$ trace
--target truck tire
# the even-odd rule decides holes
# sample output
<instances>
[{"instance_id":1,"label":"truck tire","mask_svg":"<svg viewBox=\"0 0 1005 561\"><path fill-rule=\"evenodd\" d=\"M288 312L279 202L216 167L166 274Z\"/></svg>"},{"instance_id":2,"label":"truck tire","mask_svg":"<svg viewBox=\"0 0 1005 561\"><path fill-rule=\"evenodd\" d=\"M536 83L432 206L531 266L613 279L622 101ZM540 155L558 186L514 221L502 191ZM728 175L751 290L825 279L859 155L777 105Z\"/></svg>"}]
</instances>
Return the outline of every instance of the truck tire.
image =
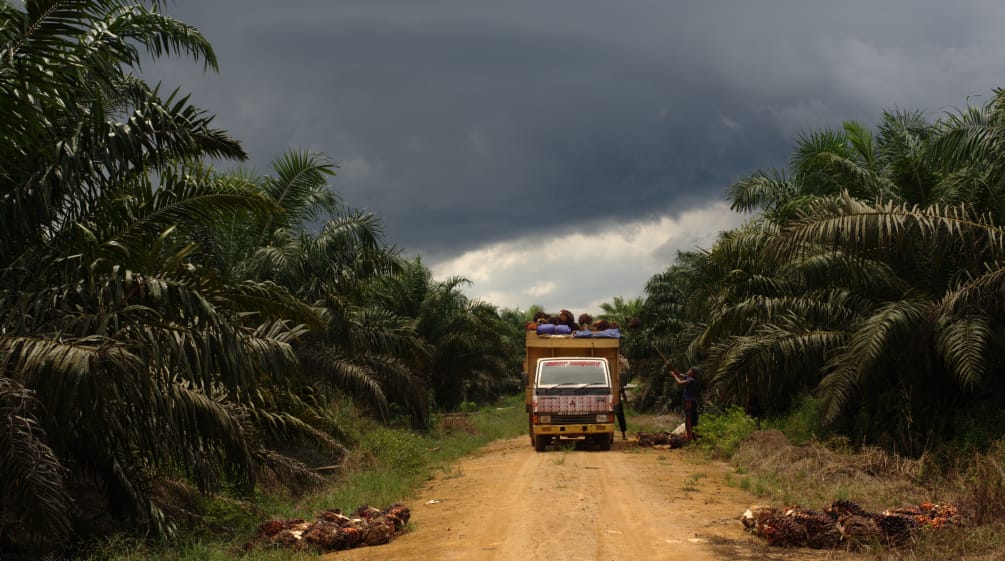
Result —
<instances>
[{"instance_id":1,"label":"truck tire","mask_svg":"<svg viewBox=\"0 0 1005 561\"><path fill-rule=\"evenodd\" d=\"M613 440L613 435L604 435L597 440L598 447L602 451L609 451L611 448Z\"/></svg>"},{"instance_id":2,"label":"truck tire","mask_svg":"<svg viewBox=\"0 0 1005 561\"><path fill-rule=\"evenodd\" d=\"M534 444L536 452L541 452L545 450L549 442L549 437L543 436L536 436L534 440Z\"/></svg>"}]
</instances>

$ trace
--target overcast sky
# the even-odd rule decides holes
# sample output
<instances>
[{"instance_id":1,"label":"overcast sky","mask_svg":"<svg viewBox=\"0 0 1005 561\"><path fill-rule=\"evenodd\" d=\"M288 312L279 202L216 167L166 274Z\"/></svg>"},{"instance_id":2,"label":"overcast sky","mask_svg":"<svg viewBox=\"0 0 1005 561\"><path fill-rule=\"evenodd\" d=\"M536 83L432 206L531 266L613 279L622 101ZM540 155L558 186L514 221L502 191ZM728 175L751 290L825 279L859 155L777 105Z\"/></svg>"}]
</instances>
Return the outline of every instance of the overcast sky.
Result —
<instances>
[{"instance_id":1,"label":"overcast sky","mask_svg":"<svg viewBox=\"0 0 1005 561\"><path fill-rule=\"evenodd\" d=\"M724 194L732 182L759 169L785 168L797 134L856 120L873 127L884 109L922 110L934 118L968 103L982 104L1005 79L1005 2L994 0L807 1L535 0L178 0L165 11L200 30L217 50L220 72L204 74L201 65L184 59L146 67L169 88L192 92L192 102L217 116L215 124L242 141L251 158L244 166L266 174L271 161L292 148L324 153L341 167L330 183L348 205L380 216L389 242L422 259L438 279L461 275L473 281L466 294L502 307L597 312L601 302L642 297L647 279L671 265L677 251L711 247L717 234L750 218L730 211Z\"/></svg>"}]
</instances>

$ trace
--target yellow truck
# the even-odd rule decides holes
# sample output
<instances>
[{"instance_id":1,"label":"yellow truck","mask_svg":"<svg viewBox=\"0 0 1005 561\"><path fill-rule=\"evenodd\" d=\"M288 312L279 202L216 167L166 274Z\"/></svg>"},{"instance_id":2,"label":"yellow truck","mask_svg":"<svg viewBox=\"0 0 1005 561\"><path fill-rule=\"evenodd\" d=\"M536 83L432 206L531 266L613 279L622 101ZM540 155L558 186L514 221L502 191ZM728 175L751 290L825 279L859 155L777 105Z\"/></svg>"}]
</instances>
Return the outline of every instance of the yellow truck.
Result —
<instances>
[{"instance_id":1,"label":"yellow truck","mask_svg":"<svg viewBox=\"0 0 1005 561\"><path fill-rule=\"evenodd\" d=\"M619 337L580 337L539 335L529 330L526 334L526 352L524 364L524 381L531 442L537 451L544 451L549 444L560 439L576 439L594 444L603 450L609 450L614 440L615 428L615 411L620 399Z\"/></svg>"}]
</instances>

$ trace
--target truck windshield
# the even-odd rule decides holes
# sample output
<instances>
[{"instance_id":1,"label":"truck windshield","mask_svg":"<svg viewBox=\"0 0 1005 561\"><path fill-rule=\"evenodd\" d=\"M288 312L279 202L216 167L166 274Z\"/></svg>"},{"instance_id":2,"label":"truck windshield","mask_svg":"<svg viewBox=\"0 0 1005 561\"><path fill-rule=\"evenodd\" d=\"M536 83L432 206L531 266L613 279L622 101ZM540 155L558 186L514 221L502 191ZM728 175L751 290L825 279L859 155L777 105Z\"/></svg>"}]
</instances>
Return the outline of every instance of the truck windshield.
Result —
<instances>
[{"instance_id":1,"label":"truck windshield","mask_svg":"<svg viewBox=\"0 0 1005 561\"><path fill-rule=\"evenodd\" d=\"M555 362L547 362L542 365L538 385L580 385L607 384L606 371L602 362L594 361L557 361Z\"/></svg>"}]
</instances>

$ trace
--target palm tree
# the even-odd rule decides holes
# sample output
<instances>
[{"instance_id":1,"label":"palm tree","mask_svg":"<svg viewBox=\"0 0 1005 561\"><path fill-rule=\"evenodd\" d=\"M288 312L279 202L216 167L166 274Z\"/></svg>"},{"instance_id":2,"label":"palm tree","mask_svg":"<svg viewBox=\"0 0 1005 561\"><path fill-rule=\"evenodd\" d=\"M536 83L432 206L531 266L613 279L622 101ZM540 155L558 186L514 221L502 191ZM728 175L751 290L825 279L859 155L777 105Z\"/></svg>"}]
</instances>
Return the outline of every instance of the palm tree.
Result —
<instances>
[{"instance_id":1,"label":"palm tree","mask_svg":"<svg viewBox=\"0 0 1005 561\"><path fill-rule=\"evenodd\" d=\"M512 371L522 371L522 359L524 352L526 333L528 323L533 321L537 314L544 311L543 306L534 304L525 310L517 308L503 308L498 311L498 316L502 323L504 345L517 350L517 355L514 359Z\"/></svg>"},{"instance_id":2,"label":"palm tree","mask_svg":"<svg viewBox=\"0 0 1005 561\"><path fill-rule=\"evenodd\" d=\"M75 1L27 0L22 11L3 1L0 8L0 111L5 117L0 124L0 260L5 265L32 258L32 250L62 234L73 236L73 224L103 199L127 195L117 192L121 184L175 160L200 156L244 158L240 145L224 132L210 128L212 119L176 91L165 98L127 71L139 63L143 47L148 55L188 54L215 69L217 60L210 46L196 30L156 11L160 2L152 2L153 9L106 0Z\"/></svg>"},{"instance_id":3,"label":"palm tree","mask_svg":"<svg viewBox=\"0 0 1005 561\"><path fill-rule=\"evenodd\" d=\"M923 208L932 204L949 202L939 185L941 178L938 167L931 156L931 146L937 130L919 111L898 111L896 112L885 112L878 126L877 141L877 151L884 175L896 187L888 195L893 200L911 205L917 205Z\"/></svg>"},{"instance_id":4,"label":"palm tree","mask_svg":"<svg viewBox=\"0 0 1005 561\"><path fill-rule=\"evenodd\" d=\"M707 251L678 252L676 263L663 272L651 277L645 287L645 297L639 309L641 331L626 340L623 351L631 364L632 377L643 387L636 401L642 407L654 406L665 407L679 394L679 389L665 376L668 364L680 366L698 363L699 359L689 354L689 343L700 331L709 317L702 303L704 299L713 296L705 290L715 286L711 279Z\"/></svg>"},{"instance_id":5,"label":"palm tree","mask_svg":"<svg viewBox=\"0 0 1005 561\"><path fill-rule=\"evenodd\" d=\"M825 157L822 170L815 171L805 149L793 160L807 164L792 187L758 190L754 181L735 191L742 209L757 204L771 210L759 243L736 246L752 248L753 261L720 242L710 253L710 261L732 272L713 283L725 297L703 306L712 312L705 329L689 343L692 354L705 354L716 388L735 401L756 392L772 406L783 409L795 393L814 390L824 399L824 422L910 452L919 452L928 437L950 429L954 404L975 398L971 393L978 386L990 395L1000 395L1000 387L985 374L1000 359L999 302L992 292L1000 272L1000 229L995 217L993 190L959 190L960 185L988 185L987 181L959 181L975 169L993 170L996 164L978 165L979 159L993 154L995 126L985 126L966 140L974 122L994 122L988 109L986 118L951 117L934 130L916 114L886 114L880 128L881 145L858 164L863 173L833 174L834 156ZM838 196L828 195L827 184L837 179L835 186L850 185L880 198L867 204L846 189ZM788 194L805 191L813 194L800 200L795 213L776 212L778 208L792 208ZM945 207L940 201L961 201L967 204ZM808 176L822 187L803 187ZM763 193L781 193L782 198L762 197ZM894 423L885 419L893 411Z\"/></svg>"},{"instance_id":6,"label":"palm tree","mask_svg":"<svg viewBox=\"0 0 1005 561\"><path fill-rule=\"evenodd\" d=\"M236 481L248 492L253 486L257 459L264 460L243 412L254 407L258 388L283 384L284 377L298 367L291 343L305 331L278 313L302 307L275 286L221 284L212 273L185 261L190 246L172 238L170 225L158 236L136 233L169 216L168 207L184 207L184 202L154 207L141 217L90 239L92 247L70 259L59 255L41 264L49 274L38 274L34 284L6 290L1 299L0 372L36 395L47 415L38 420L48 436L47 441L77 483L91 482L107 490L110 512L138 520L160 533L171 531L158 505L152 500L148 481L159 476L186 476L205 490L222 477ZM264 321L248 322L250 294L260 293L256 312ZM184 199L211 217L210 202ZM163 201L171 190L162 187L155 198ZM158 261L159 268L139 268ZM198 216L188 212L189 222Z\"/></svg>"},{"instance_id":7,"label":"palm tree","mask_svg":"<svg viewBox=\"0 0 1005 561\"><path fill-rule=\"evenodd\" d=\"M939 200L945 204L967 203L991 213L994 220L999 224L1005 222L1005 165L1002 160L1005 155L1005 89L998 88L989 102L982 107L969 106L956 113L950 113L936 124L930 152L931 160L943 177L938 186Z\"/></svg>"},{"instance_id":8,"label":"palm tree","mask_svg":"<svg viewBox=\"0 0 1005 561\"><path fill-rule=\"evenodd\" d=\"M389 278L375 286L375 304L384 307L393 314L415 321L416 331L427 344L429 352L426 356L417 355L412 367L425 381L436 406L449 411L466 401L486 401L516 388L517 361L524 341L519 341L520 347L512 347L512 341L503 335L508 331L495 307L482 302L472 301L459 290L470 281L457 277L435 282L428 268L417 259L408 263L399 275Z\"/></svg>"},{"instance_id":9,"label":"palm tree","mask_svg":"<svg viewBox=\"0 0 1005 561\"><path fill-rule=\"evenodd\" d=\"M285 469L308 475L262 445L261 426L296 427L294 420L271 414L263 397L295 375L299 366L293 345L314 313L277 284L264 282L229 283L199 261L197 233L239 214L274 215L277 207L248 182L219 179L195 163L200 156L243 158L241 145L209 125L212 119L176 93L164 99L128 71L139 62L138 45L152 55L188 53L215 67L213 51L197 31L150 8L103 0L80 1L28 0L22 11L0 2L0 139L0 404L1 448L12 453L0 455L3 473L23 473L26 460L40 462L31 477L3 479L0 494L16 500L0 502L0 537L18 536L49 543L65 538L81 510L107 511L138 522L157 535L171 532L173 524L152 492L152 482L164 477L184 477L205 491L226 480L249 492L260 469ZM69 507L70 485L75 489L92 488L105 496L105 505L81 500Z\"/></svg>"},{"instance_id":10,"label":"palm tree","mask_svg":"<svg viewBox=\"0 0 1005 561\"><path fill-rule=\"evenodd\" d=\"M890 165L887 159L903 156L902 152L890 153L888 142L900 141L903 147L916 138L915 119L921 116L886 113L878 140L864 125L854 121L846 121L840 131L825 129L802 134L797 138L789 172L778 170L758 171L737 181L729 187L727 195L732 209L742 212L762 211L766 219L782 224L797 217L803 206L818 197L837 195L845 191L858 198L871 199L890 196L899 189L889 177ZM898 162L903 169L906 162Z\"/></svg>"},{"instance_id":11,"label":"palm tree","mask_svg":"<svg viewBox=\"0 0 1005 561\"><path fill-rule=\"evenodd\" d=\"M674 361L701 360L706 367L705 381L725 401L740 404L753 398L770 412L783 413L799 394L816 393L824 406L822 422L859 440L881 443L902 452L919 453L931 439L951 435L969 417L998 408L1005 385L994 375L1005 357L1002 328L1002 242L1005 91L997 90L985 107L970 107L930 124L919 112L886 112L874 134L857 123L846 123L841 131L820 131L800 136L788 171L758 171L730 186L729 195L734 210L761 212L748 225L722 235L711 250L681 254L675 264L649 281L642 313L645 339Z\"/></svg>"},{"instance_id":12,"label":"palm tree","mask_svg":"<svg viewBox=\"0 0 1005 561\"><path fill-rule=\"evenodd\" d=\"M632 319L638 317L642 307L642 298L637 298L626 300L619 296L615 296L611 302L605 302L600 305L602 312L598 317L605 320L615 322L624 329Z\"/></svg>"},{"instance_id":13,"label":"palm tree","mask_svg":"<svg viewBox=\"0 0 1005 561\"><path fill-rule=\"evenodd\" d=\"M872 207L848 197L820 201L813 212L778 238L773 249L791 263L820 263L833 273L807 277L801 309L772 321L764 306L759 307L761 317L751 337L724 342L719 375L737 377L741 371L771 372L770 378L793 369L810 373L819 365L818 391L825 404L825 421L869 435L894 439L887 442L902 451L917 452L930 431L946 430L954 402L989 381L985 374L993 361L1000 303L994 288L1001 274L996 255L1001 251L1001 229L986 216L974 215L966 207L921 209L890 204ZM925 261L924 266L903 267L903 263ZM756 382L763 385L770 383L764 376ZM925 259L933 250L938 259Z\"/></svg>"},{"instance_id":14,"label":"palm tree","mask_svg":"<svg viewBox=\"0 0 1005 561\"><path fill-rule=\"evenodd\" d=\"M0 376L0 456L4 459L0 463L8 479L19 484L3 486L4 500L0 509L0 545L19 540L17 536L8 536L22 526L21 531L29 534L26 541L40 540L36 534L38 528L47 528L52 540L65 539L71 532L71 507L73 499L66 485L66 470L53 450L47 443L46 434L39 422L41 405L32 392L11 378Z\"/></svg>"},{"instance_id":15,"label":"palm tree","mask_svg":"<svg viewBox=\"0 0 1005 561\"><path fill-rule=\"evenodd\" d=\"M302 338L296 348L307 374L306 385L324 395L349 394L380 417L386 417L390 403L402 403L419 426L426 426L428 414L422 383L407 366L414 358L427 352L411 321L383 311L370 302L370 286L402 269L398 249L384 245L381 222L372 214L346 209L327 183L335 167L325 156L293 150L272 162L272 174L263 176L236 171L229 175L259 185L263 194L281 210L263 221L254 215L236 215L207 235L212 260L221 263L227 273L239 279L276 283L315 309L320 327Z\"/></svg>"}]
</instances>

